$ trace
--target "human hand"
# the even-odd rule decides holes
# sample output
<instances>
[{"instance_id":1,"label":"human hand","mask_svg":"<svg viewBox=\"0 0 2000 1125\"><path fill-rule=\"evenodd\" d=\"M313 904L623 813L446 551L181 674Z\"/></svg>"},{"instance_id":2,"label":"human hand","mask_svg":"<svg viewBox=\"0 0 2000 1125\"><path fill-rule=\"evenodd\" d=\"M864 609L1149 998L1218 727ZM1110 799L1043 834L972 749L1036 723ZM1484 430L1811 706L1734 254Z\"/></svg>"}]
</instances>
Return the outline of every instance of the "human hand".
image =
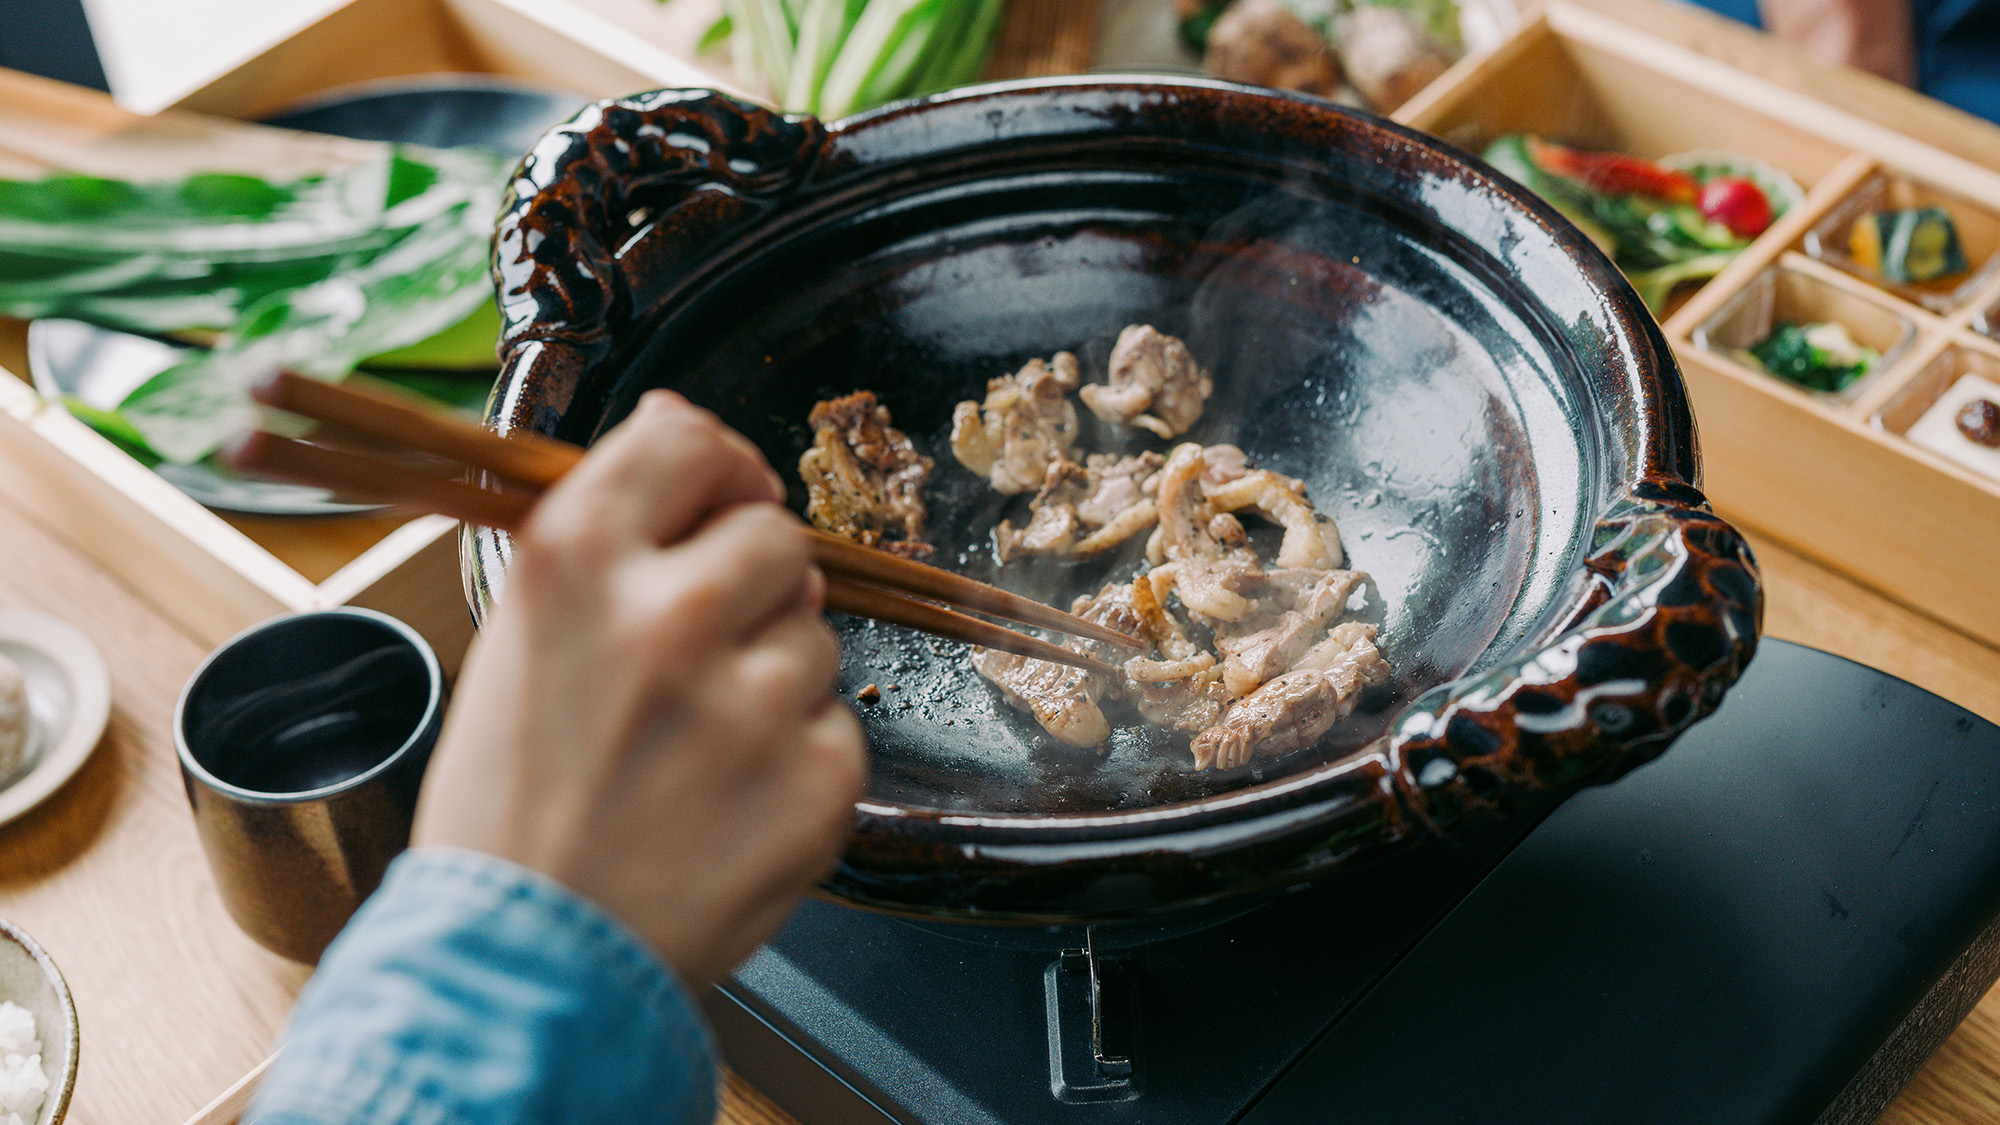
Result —
<instances>
[{"instance_id":1,"label":"human hand","mask_svg":"<svg viewBox=\"0 0 2000 1125\"><path fill-rule=\"evenodd\" d=\"M1905 85L1912 85L1916 80L1914 34L1909 0L1758 0L1759 15L1766 30L1822 62L1858 68Z\"/></svg>"},{"instance_id":2,"label":"human hand","mask_svg":"<svg viewBox=\"0 0 2000 1125\"><path fill-rule=\"evenodd\" d=\"M653 391L539 502L514 542L505 591L465 664L422 790L412 843L470 848L507 858L555 878L625 920L693 987L717 980L779 927L803 892L828 870L844 838L865 770L860 724L835 695L838 645L823 618L824 578L814 565L802 522L782 508L783 486L753 444L675 394Z\"/></svg>"}]
</instances>

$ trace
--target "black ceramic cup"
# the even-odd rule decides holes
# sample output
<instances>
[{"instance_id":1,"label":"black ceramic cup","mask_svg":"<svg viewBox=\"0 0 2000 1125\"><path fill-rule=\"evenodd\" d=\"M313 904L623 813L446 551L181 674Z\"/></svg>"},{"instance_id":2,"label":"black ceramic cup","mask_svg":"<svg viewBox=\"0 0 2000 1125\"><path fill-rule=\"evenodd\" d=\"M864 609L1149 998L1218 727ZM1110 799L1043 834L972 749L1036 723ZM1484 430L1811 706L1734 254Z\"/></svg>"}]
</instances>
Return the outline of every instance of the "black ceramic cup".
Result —
<instances>
[{"instance_id":1,"label":"black ceramic cup","mask_svg":"<svg viewBox=\"0 0 2000 1125\"><path fill-rule=\"evenodd\" d=\"M408 842L419 784L442 721L446 690L439 662L427 643L406 624L373 610L345 607L280 616L249 628L223 644L199 667L181 692L173 722L183 779L204 850L225 906L240 927L262 945L292 960L313 964Z\"/></svg>"}]
</instances>

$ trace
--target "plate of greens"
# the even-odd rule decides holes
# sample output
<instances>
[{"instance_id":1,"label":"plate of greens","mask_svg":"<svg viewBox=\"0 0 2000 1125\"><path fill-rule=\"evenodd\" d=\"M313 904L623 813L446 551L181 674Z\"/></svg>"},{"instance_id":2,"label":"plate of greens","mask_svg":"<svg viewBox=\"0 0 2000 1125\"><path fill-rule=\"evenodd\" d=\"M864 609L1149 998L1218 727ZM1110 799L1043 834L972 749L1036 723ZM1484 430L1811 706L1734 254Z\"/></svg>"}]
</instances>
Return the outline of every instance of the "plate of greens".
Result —
<instances>
[{"instance_id":1,"label":"plate of greens","mask_svg":"<svg viewBox=\"0 0 2000 1125\"><path fill-rule=\"evenodd\" d=\"M448 75L378 81L329 93L267 123L383 143L379 159L342 171L278 182L234 173L200 173L177 181L140 183L68 174L0 186L0 312L32 318L28 356L38 392L66 407L200 502L219 509L267 514L322 514L362 509L317 489L245 479L216 464L215 449L258 419L246 388L275 367L333 379L361 369L467 410L479 410L491 388L498 323L487 267L493 215L515 163L548 129L575 114L585 97L481 76Z\"/></svg>"}]
</instances>

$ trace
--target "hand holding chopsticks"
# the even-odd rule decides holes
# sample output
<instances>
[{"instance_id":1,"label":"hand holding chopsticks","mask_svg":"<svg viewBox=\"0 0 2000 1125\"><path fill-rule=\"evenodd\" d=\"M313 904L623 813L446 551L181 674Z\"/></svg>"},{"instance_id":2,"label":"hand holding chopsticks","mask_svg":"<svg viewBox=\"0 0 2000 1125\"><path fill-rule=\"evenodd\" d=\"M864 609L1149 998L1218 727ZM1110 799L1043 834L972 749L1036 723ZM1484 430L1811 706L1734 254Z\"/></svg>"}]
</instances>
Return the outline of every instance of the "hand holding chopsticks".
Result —
<instances>
[{"instance_id":1,"label":"hand holding chopsticks","mask_svg":"<svg viewBox=\"0 0 2000 1125\"><path fill-rule=\"evenodd\" d=\"M499 434L393 388L364 384L352 378L339 385L284 371L259 386L254 395L266 405L320 422L328 435L348 441L354 448L339 448L260 431L237 442L228 458L243 471L318 485L355 496L440 514L506 530L518 529L541 494L584 457L583 448L533 433ZM832 611L865 616L972 643L1100 672L1114 670L1095 658L945 607L951 605L1136 650L1146 647L1134 638L989 585L873 549L817 529L810 529L816 559L828 578L827 606ZM399 452L417 452L476 470L471 481L427 471L390 456Z\"/></svg>"}]
</instances>

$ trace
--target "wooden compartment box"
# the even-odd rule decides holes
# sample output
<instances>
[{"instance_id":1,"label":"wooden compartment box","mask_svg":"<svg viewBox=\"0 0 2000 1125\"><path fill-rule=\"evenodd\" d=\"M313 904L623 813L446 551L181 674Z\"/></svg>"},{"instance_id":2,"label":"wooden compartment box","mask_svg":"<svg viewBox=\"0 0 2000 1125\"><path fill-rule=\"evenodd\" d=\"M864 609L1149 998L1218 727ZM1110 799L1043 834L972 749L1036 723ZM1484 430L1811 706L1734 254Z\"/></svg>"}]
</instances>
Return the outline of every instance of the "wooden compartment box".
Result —
<instances>
[{"instance_id":1,"label":"wooden compartment box","mask_svg":"<svg viewBox=\"0 0 2000 1125\"><path fill-rule=\"evenodd\" d=\"M1571 0L1553 0L1505 46L1416 98L1395 117L1476 153L1499 134L1524 130L1576 145L1660 157L1683 151L1724 149L1767 160L1800 181L1805 197L1709 282L1668 309L1662 324L1684 370L1700 429L1707 491L1718 510L1977 638L2000 645L2000 471L1978 456L1946 456L1929 425L1912 437L1911 426L1965 372L2000 378L2000 342L1989 335L2000 314L2000 173L1956 152L1993 153L2000 141L1996 127L1900 90L1855 100L1887 111L1863 114L1806 95ZM1917 287L1890 284L1846 258L1844 233L1857 217L1879 206L1943 205L1955 218L1969 270L1945 284ZM1735 352L1786 319L1835 321L1882 356L1864 379L1834 395L1814 392L1765 373ZM1898 132L1901 110L1954 151ZM1817 73L1827 88L1845 89L1856 76Z\"/></svg>"},{"instance_id":2,"label":"wooden compartment box","mask_svg":"<svg viewBox=\"0 0 2000 1125\"><path fill-rule=\"evenodd\" d=\"M1762 367L1743 353L1767 339L1779 324L1841 324L1855 343L1875 353L1875 358L1861 377L1836 392L1814 392L1837 401L1852 402L1884 379L1916 342L1917 328L1912 316L1866 285L1849 278L1829 277L1810 263L1789 254L1733 292L1711 316L1692 329L1692 344L1716 363L1740 365L1747 374L1762 374Z\"/></svg>"},{"instance_id":3,"label":"wooden compartment box","mask_svg":"<svg viewBox=\"0 0 2000 1125\"><path fill-rule=\"evenodd\" d=\"M597 99L663 86L731 86L727 76L692 60L693 47L701 31L682 6L665 8L655 0L339 0L317 18L208 75L190 76L184 90L159 92L155 99L174 108L247 119L269 116L312 94L372 79L443 72L503 75Z\"/></svg>"}]
</instances>

